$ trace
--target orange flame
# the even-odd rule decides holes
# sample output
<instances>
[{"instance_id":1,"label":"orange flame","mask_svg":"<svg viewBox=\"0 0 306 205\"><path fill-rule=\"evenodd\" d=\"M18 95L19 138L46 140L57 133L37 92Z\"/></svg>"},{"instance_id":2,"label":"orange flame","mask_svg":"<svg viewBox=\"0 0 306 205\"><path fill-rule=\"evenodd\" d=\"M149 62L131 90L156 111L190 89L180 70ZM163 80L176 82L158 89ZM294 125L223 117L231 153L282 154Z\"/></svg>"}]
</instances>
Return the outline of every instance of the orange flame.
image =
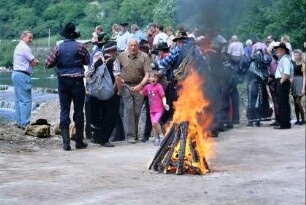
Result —
<instances>
[{"instance_id":1,"label":"orange flame","mask_svg":"<svg viewBox=\"0 0 306 205\"><path fill-rule=\"evenodd\" d=\"M189 121L189 126L187 139L186 144L188 145L192 142L195 142L196 146L195 149L198 153L199 159L209 159L213 156L214 142L210 135L209 128L212 122L213 116L205 111L210 103L203 94L202 87L202 80L192 68L190 71L186 79L181 83L181 87L178 94L179 96L178 100L174 104L175 112L173 118L173 123L179 123L185 121ZM186 146L184 159L185 163L189 163L189 166L200 168L200 169L203 174L209 171L205 167L202 160L198 162L194 162L191 158L192 158L192 151L190 147ZM174 152L172 158L176 158L177 155ZM174 150L179 150L180 143Z\"/></svg>"}]
</instances>

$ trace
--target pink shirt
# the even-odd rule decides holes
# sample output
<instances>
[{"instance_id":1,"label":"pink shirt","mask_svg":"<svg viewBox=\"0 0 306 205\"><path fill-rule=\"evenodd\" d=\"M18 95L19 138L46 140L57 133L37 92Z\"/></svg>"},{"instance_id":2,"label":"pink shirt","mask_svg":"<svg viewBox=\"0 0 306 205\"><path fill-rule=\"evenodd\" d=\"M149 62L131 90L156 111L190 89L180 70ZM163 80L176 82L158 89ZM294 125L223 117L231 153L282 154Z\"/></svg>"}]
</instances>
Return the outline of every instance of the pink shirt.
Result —
<instances>
[{"instance_id":1,"label":"pink shirt","mask_svg":"<svg viewBox=\"0 0 306 205\"><path fill-rule=\"evenodd\" d=\"M142 91L145 96L148 96L149 100L150 109L150 113L157 112L163 112L164 110L162 99L165 95L163 88L159 83L154 84L156 85L148 84L146 85Z\"/></svg>"}]
</instances>

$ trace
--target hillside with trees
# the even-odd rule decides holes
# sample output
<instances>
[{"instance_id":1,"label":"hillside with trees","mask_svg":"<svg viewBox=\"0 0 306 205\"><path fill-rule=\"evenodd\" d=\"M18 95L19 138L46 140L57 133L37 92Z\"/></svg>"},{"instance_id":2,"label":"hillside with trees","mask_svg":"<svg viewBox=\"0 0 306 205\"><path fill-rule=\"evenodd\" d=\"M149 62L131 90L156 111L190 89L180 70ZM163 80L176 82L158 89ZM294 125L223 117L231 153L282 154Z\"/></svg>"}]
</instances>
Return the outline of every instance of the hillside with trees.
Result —
<instances>
[{"instance_id":1,"label":"hillside with trees","mask_svg":"<svg viewBox=\"0 0 306 205\"><path fill-rule=\"evenodd\" d=\"M135 23L144 29L151 22L162 23L167 26L170 25L174 27L179 24L185 25L190 29L195 26L205 29L211 27L218 28L225 37L229 38L231 35L236 34L244 41L248 38L257 38L263 40L268 35L273 35L278 39L283 35L290 35L293 48L301 48L302 44L305 39L305 0L187 0L149 0L98 0L94 1L86 0L2 0L0 3L0 20L1 24L0 33L0 41L18 39L22 30L29 29L33 31L36 38L45 38L49 36L49 33L57 39L61 37L57 34L60 25L71 21L76 23L82 35L82 38L90 38L93 30L95 26L101 24L109 33L112 24L127 21L131 23ZM10 52L8 47L4 48L0 43L0 51ZM0 57L0 66L7 61L6 57Z\"/></svg>"}]
</instances>

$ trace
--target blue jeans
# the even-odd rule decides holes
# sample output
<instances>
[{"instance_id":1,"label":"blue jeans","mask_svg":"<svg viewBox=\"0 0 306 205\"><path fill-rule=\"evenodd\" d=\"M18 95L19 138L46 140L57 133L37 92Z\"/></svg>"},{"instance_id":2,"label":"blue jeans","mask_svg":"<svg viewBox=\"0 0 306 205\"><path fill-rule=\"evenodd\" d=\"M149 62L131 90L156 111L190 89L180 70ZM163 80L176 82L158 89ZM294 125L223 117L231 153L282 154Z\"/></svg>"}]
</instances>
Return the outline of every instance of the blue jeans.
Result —
<instances>
[{"instance_id":1,"label":"blue jeans","mask_svg":"<svg viewBox=\"0 0 306 205\"><path fill-rule=\"evenodd\" d=\"M31 86L31 76L27 75L23 73L14 71L12 74L12 80L14 85L15 97L15 101L16 121L17 125L24 127L30 124L31 112L32 107Z\"/></svg>"},{"instance_id":2,"label":"blue jeans","mask_svg":"<svg viewBox=\"0 0 306 205\"><path fill-rule=\"evenodd\" d=\"M84 126L84 114L83 110L85 101L85 89L84 85L83 78L66 78L62 77L58 78L58 88L60 104L61 111L60 112L60 127L63 128L68 128L71 121L69 116L70 112L71 102L73 102L74 106L73 120L76 128L83 128Z\"/></svg>"}]
</instances>

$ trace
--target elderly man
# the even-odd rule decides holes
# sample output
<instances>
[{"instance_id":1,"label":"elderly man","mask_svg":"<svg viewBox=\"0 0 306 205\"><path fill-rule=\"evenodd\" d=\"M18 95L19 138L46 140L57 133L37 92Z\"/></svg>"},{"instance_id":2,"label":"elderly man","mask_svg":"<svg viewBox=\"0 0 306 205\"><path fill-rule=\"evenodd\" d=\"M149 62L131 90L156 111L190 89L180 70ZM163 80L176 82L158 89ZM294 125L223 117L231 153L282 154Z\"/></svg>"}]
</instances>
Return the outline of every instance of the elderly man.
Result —
<instances>
[{"instance_id":1,"label":"elderly man","mask_svg":"<svg viewBox=\"0 0 306 205\"><path fill-rule=\"evenodd\" d=\"M14 69L12 75L12 80L14 85L15 95L16 124L19 128L23 129L30 124L31 110L32 106L31 89L31 82L32 66L38 66L39 62L32 53L30 46L33 40L33 33L30 31L24 31L21 35L21 39L14 52Z\"/></svg>"},{"instance_id":2,"label":"elderly man","mask_svg":"<svg viewBox=\"0 0 306 205\"><path fill-rule=\"evenodd\" d=\"M290 78L293 68L290 57L290 51L286 46L284 43L280 43L279 45L275 47L279 61L275 74L276 84L276 91L279 108L280 116L280 121L279 126L273 127L276 129L289 129L291 128L290 117L290 105L289 101L290 83Z\"/></svg>"},{"instance_id":3,"label":"elderly man","mask_svg":"<svg viewBox=\"0 0 306 205\"><path fill-rule=\"evenodd\" d=\"M119 55L118 59L122 67L121 69L122 71L121 76L123 80L124 85L121 93L124 106L124 129L127 141L131 143L135 143L137 138L137 134L139 118L141 109L143 102L143 96L139 92L147 82L148 77L148 73L151 69L150 64L150 60L147 54L139 50L137 39L131 39L128 44L127 50Z\"/></svg>"}]
</instances>

